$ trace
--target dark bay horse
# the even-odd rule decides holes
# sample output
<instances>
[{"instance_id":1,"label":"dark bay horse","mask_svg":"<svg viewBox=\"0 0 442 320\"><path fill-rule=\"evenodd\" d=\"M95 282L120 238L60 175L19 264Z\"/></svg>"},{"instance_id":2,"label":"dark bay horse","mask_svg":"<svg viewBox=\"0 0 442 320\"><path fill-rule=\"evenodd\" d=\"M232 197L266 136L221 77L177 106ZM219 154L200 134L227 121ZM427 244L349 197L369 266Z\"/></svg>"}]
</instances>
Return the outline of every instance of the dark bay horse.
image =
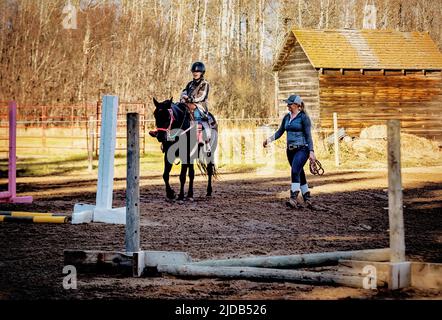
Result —
<instances>
[{"instance_id":1,"label":"dark bay horse","mask_svg":"<svg viewBox=\"0 0 442 320\"><path fill-rule=\"evenodd\" d=\"M166 188L166 195L168 199L175 199L175 193L169 183L169 175L175 161L178 157L181 163L180 182L180 191L177 200L184 200L184 189L186 181L187 170L189 177L189 184L187 196L188 200L193 201L193 185L195 173L194 166L195 162L202 173L208 177L207 193L207 197L212 196L212 177L216 177L216 168L214 162L214 156L217 144L217 127L215 118L209 112L209 119L211 130L210 149L205 144L198 141L197 137L198 131L198 124L194 122L188 107L183 103L173 104L172 99L159 102L153 97L155 107L154 114L156 126L156 137L162 145L162 150L164 154L164 168L163 177Z\"/></svg>"}]
</instances>

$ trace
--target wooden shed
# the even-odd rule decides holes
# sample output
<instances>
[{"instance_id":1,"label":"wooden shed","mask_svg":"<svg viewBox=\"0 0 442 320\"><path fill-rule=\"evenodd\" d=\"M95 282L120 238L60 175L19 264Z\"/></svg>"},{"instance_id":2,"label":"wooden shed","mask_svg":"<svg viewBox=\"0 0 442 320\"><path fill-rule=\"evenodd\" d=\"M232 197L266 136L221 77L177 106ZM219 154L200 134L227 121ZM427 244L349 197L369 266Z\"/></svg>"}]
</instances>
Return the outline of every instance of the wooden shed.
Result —
<instances>
[{"instance_id":1,"label":"wooden shed","mask_svg":"<svg viewBox=\"0 0 442 320\"><path fill-rule=\"evenodd\" d=\"M401 119L403 131L442 141L442 55L428 33L373 30L302 30L294 29L287 37L273 65L275 76L275 108L279 115L286 112L286 105L281 101L291 94L299 94L304 100L315 127L320 128L332 128L333 112L338 113L340 127L344 127L350 134L358 134L362 128L377 124L384 124L386 119Z\"/></svg>"}]
</instances>

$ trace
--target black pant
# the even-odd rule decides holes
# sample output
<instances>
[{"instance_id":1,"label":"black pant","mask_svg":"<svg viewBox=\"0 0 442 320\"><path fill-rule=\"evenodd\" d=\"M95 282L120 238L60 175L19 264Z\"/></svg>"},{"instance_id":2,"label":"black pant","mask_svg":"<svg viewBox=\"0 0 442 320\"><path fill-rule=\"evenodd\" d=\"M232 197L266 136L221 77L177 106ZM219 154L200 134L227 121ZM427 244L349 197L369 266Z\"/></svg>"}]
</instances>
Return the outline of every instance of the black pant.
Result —
<instances>
[{"instance_id":1,"label":"black pant","mask_svg":"<svg viewBox=\"0 0 442 320\"><path fill-rule=\"evenodd\" d=\"M305 173L303 168L309 157L309 150L307 146L302 146L291 150L287 148L287 156L289 163L291 167L291 179L292 183L300 183L300 185L304 185L307 183Z\"/></svg>"}]
</instances>

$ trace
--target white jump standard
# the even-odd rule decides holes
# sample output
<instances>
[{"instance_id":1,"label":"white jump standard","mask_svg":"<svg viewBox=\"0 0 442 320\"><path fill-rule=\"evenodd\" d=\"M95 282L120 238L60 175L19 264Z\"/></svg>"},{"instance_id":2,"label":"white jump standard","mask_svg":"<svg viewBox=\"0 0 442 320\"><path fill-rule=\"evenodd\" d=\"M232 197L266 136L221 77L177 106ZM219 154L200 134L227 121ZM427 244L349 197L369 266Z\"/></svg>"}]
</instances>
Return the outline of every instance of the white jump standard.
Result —
<instances>
[{"instance_id":1,"label":"white jump standard","mask_svg":"<svg viewBox=\"0 0 442 320\"><path fill-rule=\"evenodd\" d=\"M116 224L126 224L126 207L112 209L114 170L114 164L116 141L118 102L118 96L104 96L102 106L102 119L100 135L99 163L98 170L98 176L96 200L96 205L84 204L75 204L72 219L73 224L96 222L100 222Z\"/></svg>"}]
</instances>

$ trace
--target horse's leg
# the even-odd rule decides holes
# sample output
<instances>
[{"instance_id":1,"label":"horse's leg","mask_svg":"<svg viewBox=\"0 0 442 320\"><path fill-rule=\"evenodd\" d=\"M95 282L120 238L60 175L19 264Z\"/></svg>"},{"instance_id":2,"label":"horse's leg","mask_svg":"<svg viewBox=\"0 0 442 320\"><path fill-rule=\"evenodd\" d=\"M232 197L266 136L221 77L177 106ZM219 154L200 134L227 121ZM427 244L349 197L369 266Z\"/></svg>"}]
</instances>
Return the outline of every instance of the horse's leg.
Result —
<instances>
[{"instance_id":1,"label":"horse's leg","mask_svg":"<svg viewBox=\"0 0 442 320\"><path fill-rule=\"evenodd\" d=\"M178 200L184 200L184 190L186 179L188 164L186 164L182 163L181 165L180 180L180 190L178 198Z\"/></svg>"},{"instance_id":2,"label":"horse's leg","mask_svg":"<svg viewBox=\"0 0 442 320\"><path fill-rule=\"evenodd\" d=\"M189 187L188 191L187 198L192 201L193 199L193 185L195 174L194 164L192 163L193 164L189 164Z\"/></svg>"},{"instance_id":3,"label":"horse's leg","mask_svg":"<svg viewBox=\"0 0 442 320\"><path fill-rule=\"evenodd\" d=\"M211 197L212 193L212 179L214 168L214 166L212 162L210 162L207 166L208 183L207 190L207 197Z\"/></svg>"},{"instance_id":4,"label":"horse's leg","mask_svg":"<svg viewBox=\"0 0 442 320\"><path fill-rule=\"evenodd\" d=\"M170 172L172 168L172 164L168 161L166 154L165 153L164 162L164 166L163 179L165 183L166 189L166 195L168 199L174 199L175 197L175 193L171 187L170 188L169 180Z\"/></svg>"}]
</instances>

